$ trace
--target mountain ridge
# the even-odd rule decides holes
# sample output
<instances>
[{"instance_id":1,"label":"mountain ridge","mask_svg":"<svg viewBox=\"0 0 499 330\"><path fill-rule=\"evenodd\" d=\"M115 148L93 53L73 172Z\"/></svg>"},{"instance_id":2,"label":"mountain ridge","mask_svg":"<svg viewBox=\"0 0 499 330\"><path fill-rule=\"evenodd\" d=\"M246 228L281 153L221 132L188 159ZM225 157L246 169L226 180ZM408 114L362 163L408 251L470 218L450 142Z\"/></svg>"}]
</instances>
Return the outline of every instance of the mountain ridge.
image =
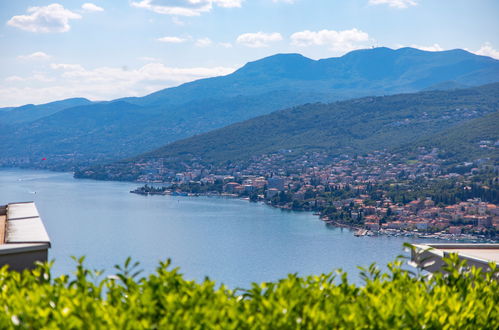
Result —
<instances>
[{"instance_id":1,"label":"mountain ridge","mask_svg":"<svg viewBox=\"0 0 499 330\"><path fill-rule=\"evenodd\" d=\"M329 102L371 95L375 96L391 94L415 92L433 86L444 86L477 85L499 80L499 61L463 51L429 52L408 48L396 50L385 48L377 48L355 51L340 57L318 60L312 60L298 54L278 54L251 62L229 75L203 79L159 91L140 98L125 98L70 108L31 121L3 123L0 137L4 143L0 148L0 166L16 166L20 163L36 166L59 166L69 169L78 164L114 160L129 157L157 148L165 144L278 110L312 102ZM102 119L95 125L89 125L96 122L90 117L97 115ZM1 112L6 115L14 110ZM48 161L40 162L43 157Z\"/></svg>"},{"instance_id":2,"label":"mountain ridge","mask_svg":"<svg viewBox=\"0 0 499 330\"><path fill-rule=\"evenodd\" d=\"M5 108L4 112L0 112L0 125L1 125L29 122L39 119L76 106L87 105L95 103L85 98L70 98L38 105L28 104L22 106Z\"/></svg>"}]
</instances>

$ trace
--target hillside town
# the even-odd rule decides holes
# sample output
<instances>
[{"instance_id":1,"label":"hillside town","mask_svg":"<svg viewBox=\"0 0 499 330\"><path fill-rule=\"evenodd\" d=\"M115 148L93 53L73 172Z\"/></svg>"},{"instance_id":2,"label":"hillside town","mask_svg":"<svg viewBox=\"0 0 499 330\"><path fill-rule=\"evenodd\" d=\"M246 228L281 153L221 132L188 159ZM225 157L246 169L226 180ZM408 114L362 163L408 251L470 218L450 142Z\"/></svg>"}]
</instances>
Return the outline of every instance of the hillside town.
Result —
<instances>
[{"instance_id":1,"label":"hillside town","mask_svg":"<svg viewBox=\"0 0 499 330\"><path fill-rule=\"evenodd\" d=\"M135 164L143 172L136 180L147 184L132 192L144 194L165 194L194 196L209 195L245 198L251 201L262 201L269 205L284 209L313 211L320 215L322 220L329 224L354 228L358 235L369 235L382 234L454 239L482 239L497 240L499 231L499 183L498 179L499 167L483 159L448 168L439 156L439 149L418 148L415 152L405 157L385 151L378 151L363 155L330 157L325 153L308 153L291 159L292 150L286 150L253 158L246 162L238 162L216 167L204 167L200 163L184 164L185 170L176 172L164 166L164 162L158 160ZM493 145L488 141L481 141L487 147Z\"/></svg>"}]
</instances>

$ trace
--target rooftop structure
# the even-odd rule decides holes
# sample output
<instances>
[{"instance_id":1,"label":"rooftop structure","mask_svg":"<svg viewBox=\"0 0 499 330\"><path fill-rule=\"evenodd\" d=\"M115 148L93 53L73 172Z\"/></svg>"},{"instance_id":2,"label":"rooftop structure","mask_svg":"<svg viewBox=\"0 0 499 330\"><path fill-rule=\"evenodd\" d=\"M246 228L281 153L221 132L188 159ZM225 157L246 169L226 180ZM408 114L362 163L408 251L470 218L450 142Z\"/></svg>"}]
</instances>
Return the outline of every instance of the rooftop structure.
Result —
<instances>
[{"instance_id":1,"label":"rooftop structure","mask_svg":"<svg viewBox=\"0 0 499 330\"><path fill-rule=\"evenodd\" d=\"M466 260L469 267L474 266L478 268L482 268L485 271L490 270L489 263L494 263L499 266L499 244L478 244L474 243L456 244L442 244L436 243L434 244L414 244L415 249L413 249L411 256L411 260L418 267L430 272L434 272L441 271L445 264L442 259L453 253L457 253L461 260Z\"/></svg>"},{"instance_id":2,"label":"rooftop structure","mask_svg":"<svg viewBox=\"0 0 499 330\"><path fill-rule=\"evenodd\" d=\"M48 250L50 247L50 240L34 202L24 202L22 203L11 203L0 207L0 266L9 265L9 269L20 271L24 269L29 269L34 268L36 261L47 261L48 257Z\"/></svg>"}]
</instances>

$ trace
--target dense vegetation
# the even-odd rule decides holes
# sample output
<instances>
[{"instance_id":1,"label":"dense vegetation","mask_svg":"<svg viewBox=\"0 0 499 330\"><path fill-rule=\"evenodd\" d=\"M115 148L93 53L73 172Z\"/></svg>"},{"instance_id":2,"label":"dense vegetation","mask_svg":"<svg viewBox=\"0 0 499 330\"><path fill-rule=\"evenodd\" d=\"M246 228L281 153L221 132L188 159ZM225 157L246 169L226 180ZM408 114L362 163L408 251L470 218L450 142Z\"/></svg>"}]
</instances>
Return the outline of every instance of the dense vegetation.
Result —
<instances>
[{"instance_id":1,"label":"dense vegetation","mask_svg":"<svg viewBox=\"0 0 499 330\"><path fill-rule=\"evenodd\" d=\"M420 147L421 146L428 148L437 148L442 151L439 157L452 161L453 163L460 162L467 162L481 158L492 157L495 161L499 161L499 146L494 146L499 140L499 110L483 117L467 121L461 124L415 142L400 149L399 152L405 152L409 150L414 150L414 146ZM488 142L484 145L480 142Z\"/></svg>"},{"instance_id":2,"label":"dense vegetation","mask_svg":"<svg viewBox=\"0 0 499 330\"><path fill-rule=\"evenodd\" d=\"M167 143L222 127L230 124L289 107L310 102L326 102L370 95L382 95L431 89L454 88L458 86L474 86L498 81L499 61L460 50L429 52L408 48L392 50L387 47L354 51L341 57L315 61L296 54L280 54L249 63L230 75L200 80L164 90L139 98L129 98L72 107L56 112L43 106L9 110L0 116L0 165L22 165L66 169L76 164L85 164L130 157L162 146ZM332 126L333 134L342 134Z\"/></svg>"},{"instance_id":3,"label":"dense vegetation","mask_svg":"<svg viewBox=\"0 0 499 330\"><path fill-rule=\"evenodd\" d=\"M476 88L450 91L436 91L380 97L371 97L327 104L310 104L265 115L197 136L176 142L136 158L140 159L171 158L174 162L196 158L206 162L222 162L230 160L247 159L254 155L277 151L283 149L290 149L297 153L317 150L329 152L336 155L342 153L357 154L375 150L397 148L404 146L406 150L410 150L409 146L429 145L448 149L447 154L452 155L467 156L492 154L497 156L497 151L485 149L481 150L478 143L481 139L499 140L499 114L495 113L482 119L471 120L499 110L499 84L492 84ZM470 122L454 129L453 126L470 119Z\"/></svg>"},{"instance_id":4,"label":"dense vegetation","mask_svg":"<svg viewBox=\"0 0 499 330\"><path fill-rule=\"evenodd\" d=\"M4 329L14 328L113 329L328 329L336 328L355 329L363 328L382 329L497 329L499 325L499 283L496 278L498 269L491 263L492 271L485 275L478 269L466 270L455 255L447 260L447 275L437 274L431 277L416 275L401 268L401 260L388 264L389 271L383 273L373 265L360 273L366 284L358 286L349 282L345 273L340 271L318 276L302 277L292 274L278 282L253 284L251 288L232 290L206 279L200 283L185 280L178 270L170 268L170 262L161 263L154 274L139 279L135 266L128 259L123 267L117 267L117 275L101 279L99 272L87 270L80 259L74 276L63 275L53 279L49 265L41 265L35 271L9 272L5 267L0 270L0 327Z\"/></svg>"},{"instance_id":5,"label":"dense vegetation","mask_svg":"<svg viewBox=\"0 0 499 330\"><path fill-rule=\"evenodd\" d=\"M498 171L492 168L483 170L479 175L470 176L470 180L456 179L457 178L445 179L427 180L420 178L414 180L380 187L393 202L405 204L411 201L419 199L431 198L437 205L443 206L456 204L471 199L477 198L487 203L499 204L499 186Z\"/></svg>"}]
</instances>

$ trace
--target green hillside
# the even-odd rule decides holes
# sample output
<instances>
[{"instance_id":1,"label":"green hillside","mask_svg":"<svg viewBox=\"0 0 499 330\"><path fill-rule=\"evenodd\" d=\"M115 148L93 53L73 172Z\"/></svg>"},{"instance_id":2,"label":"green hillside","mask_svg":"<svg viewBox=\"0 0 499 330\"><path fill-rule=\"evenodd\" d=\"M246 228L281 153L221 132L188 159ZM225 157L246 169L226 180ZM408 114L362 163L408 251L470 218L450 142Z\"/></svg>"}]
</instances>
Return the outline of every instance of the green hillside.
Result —
<instances>
[{"instance_id":1,"label":"green hillside","mask_svg":"<svg viewBox=\"0 0 499 330\"><path fill-rule=\"evenodd\" d=\"M138 157L134 159L167 158L186 160L195 157L207 162L221 162L248 158L254 155L277 151L281 149L290 149L296 153L316 150L327 151L334 154L347 153L362 153L376 149L393 148L420 140L424 136L433 135L462 122L496 111L499 107L499 83L476 88L451 91L436 91L381 97L371 97L328 104L309 104L259 117L187 139L179 141ZM486 127L488 132L494 132L494 124L498 127L497 114L477 121L473 121L466 125L466 135L461 135L461 130L453 130L444 132L434 138L444 147L444 143L454 148L464 141L471 144L482 137L494 138L490 135L480 133ZM427 140L423 143L430 144L433 139Z\"/></svg>"},{"instance_id":2,"label":"green hillside","mask_svg":"<svg viewBox=\"0 0 499 330\"><path fill-rule=\"evenodd\" d=\"M422 139L415 144L418 146L424 146L428 148L437 148L441 150L441 156L454 162L463 162L477 159L490 157L497 162L499 159L499 146L495 145L499 140L499 110L483 117L471 120L424 139ZM400 151L404 151L403 147Z\"/></svg>"}]
</instances>

